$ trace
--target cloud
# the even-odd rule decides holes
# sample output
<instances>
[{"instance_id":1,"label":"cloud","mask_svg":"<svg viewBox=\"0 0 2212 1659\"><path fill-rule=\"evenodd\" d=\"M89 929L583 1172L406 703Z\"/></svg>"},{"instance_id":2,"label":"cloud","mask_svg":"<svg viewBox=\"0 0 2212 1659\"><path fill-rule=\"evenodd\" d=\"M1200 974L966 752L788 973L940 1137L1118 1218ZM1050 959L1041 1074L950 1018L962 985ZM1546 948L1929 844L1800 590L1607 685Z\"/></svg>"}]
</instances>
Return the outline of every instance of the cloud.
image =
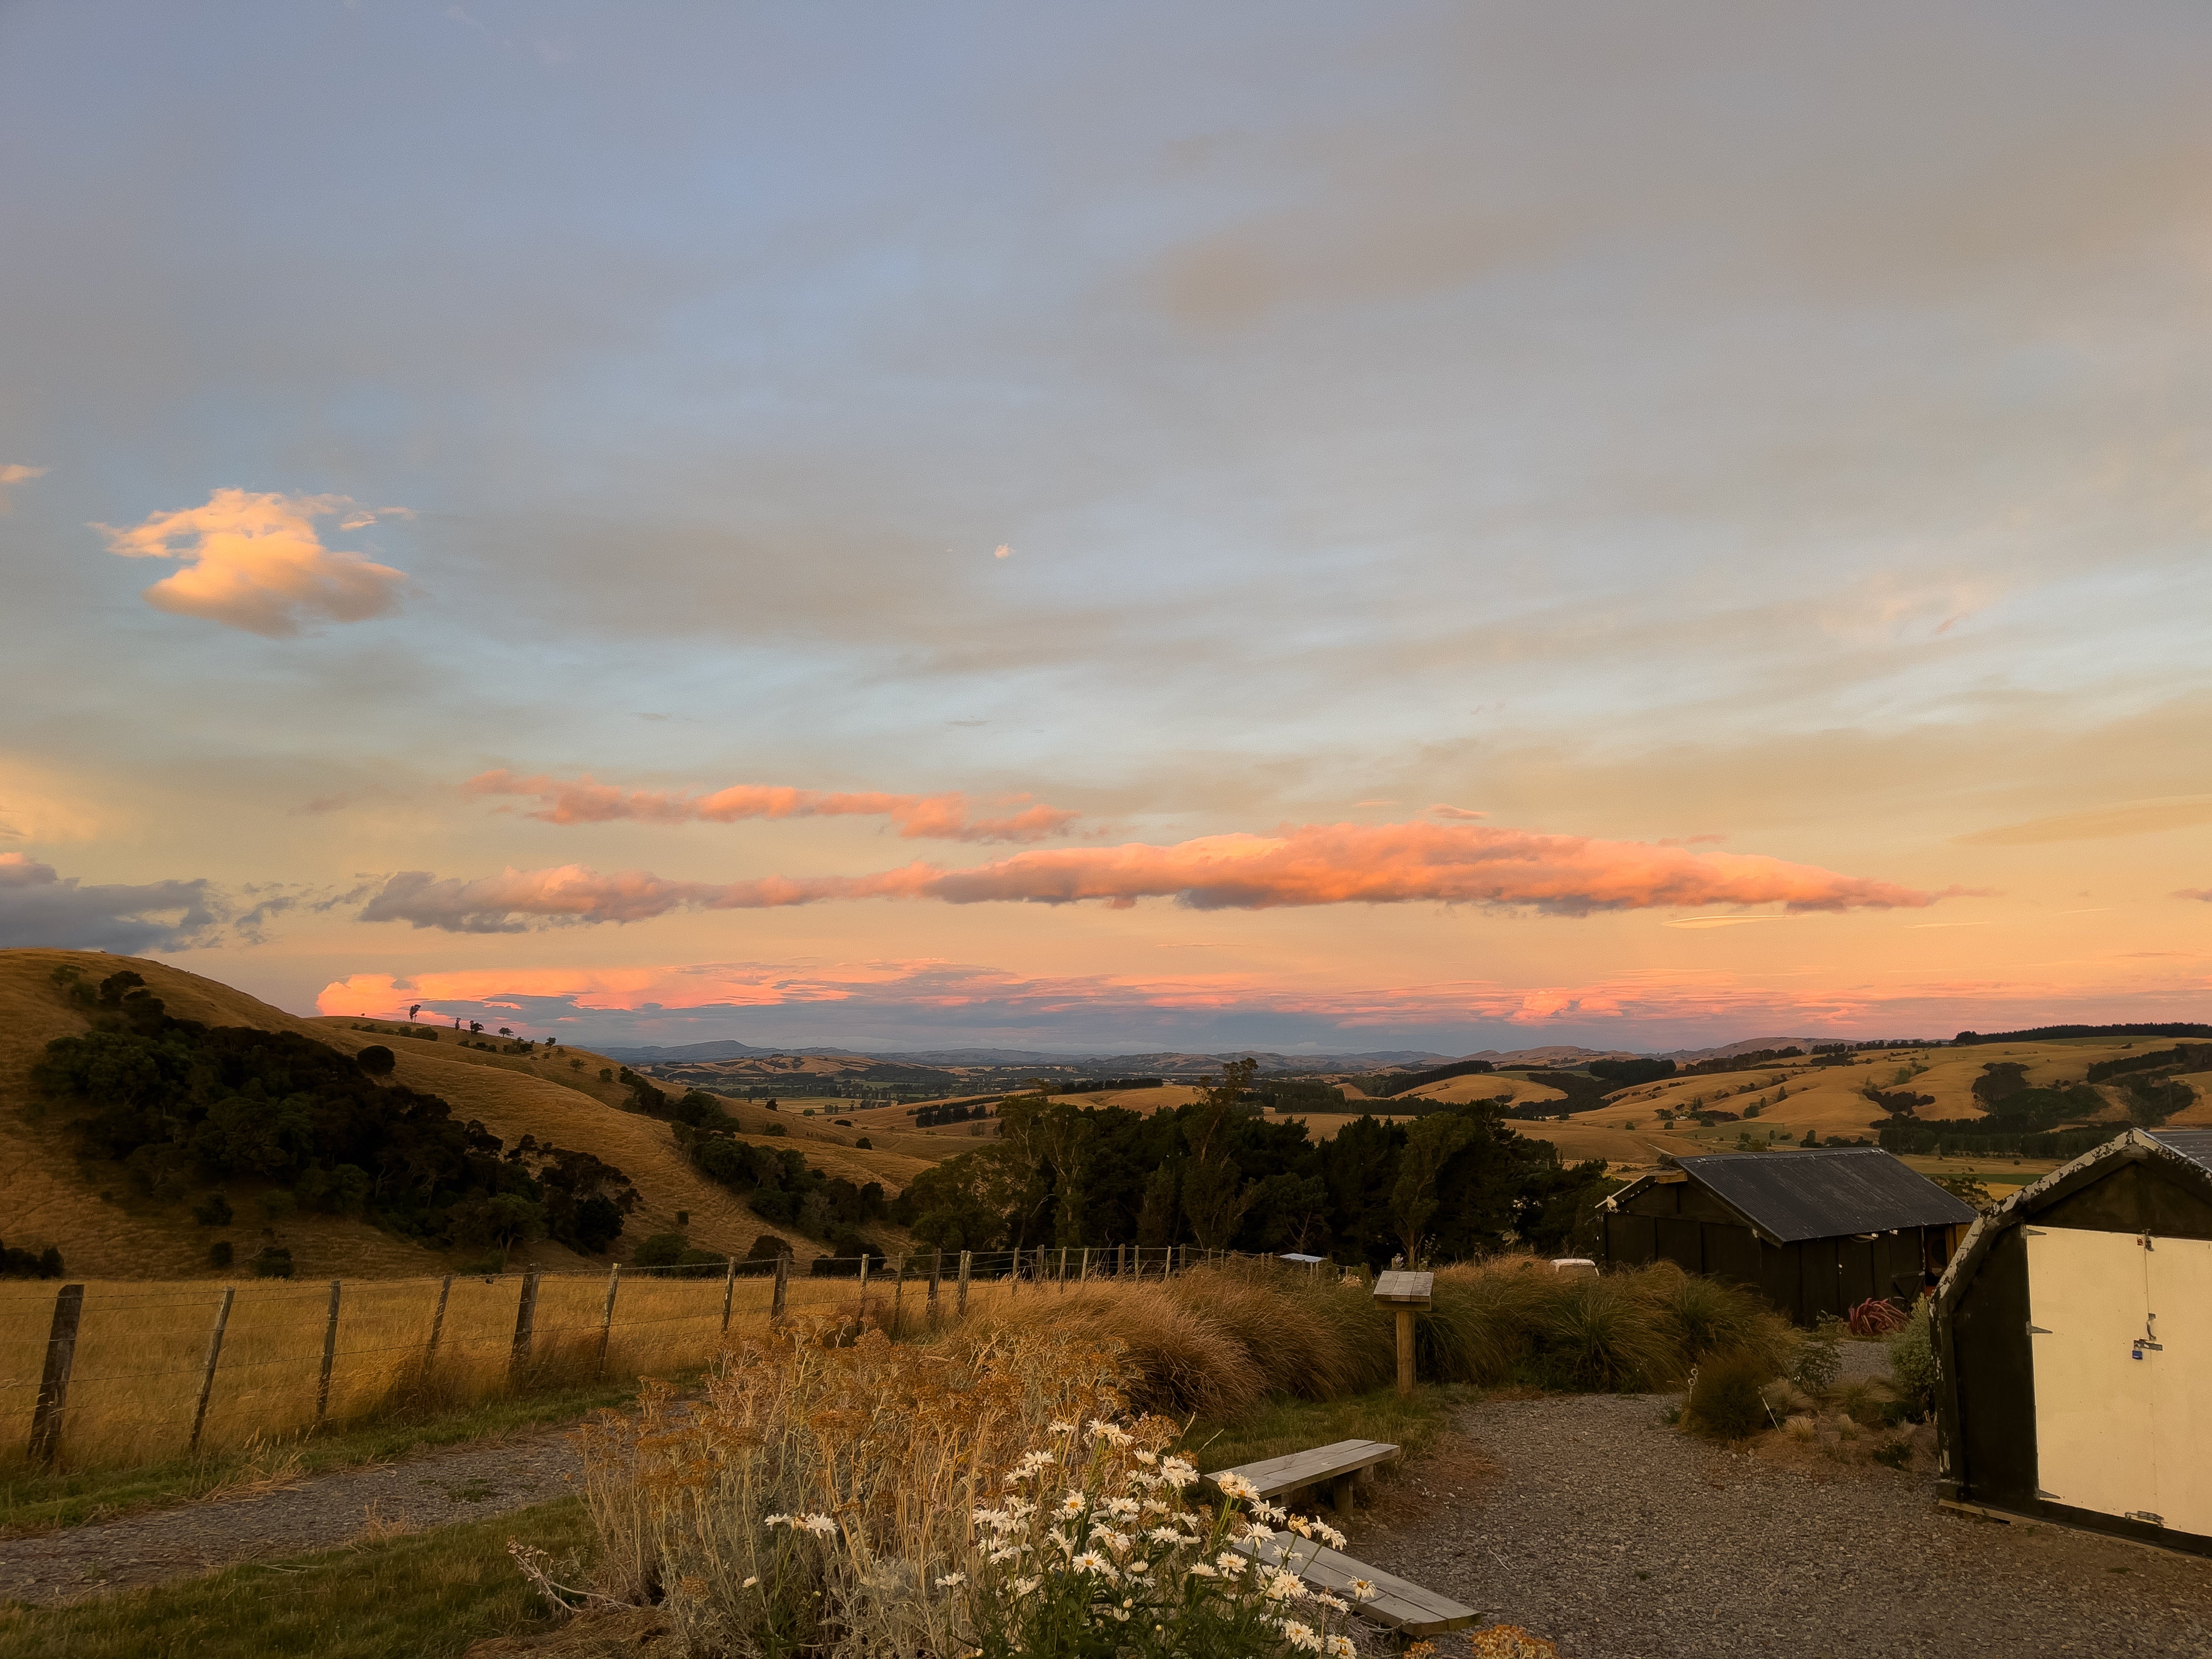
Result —
<instances>
[{"instance_id":1,"label":"cloud","mask_svg":"<svg viewBox=\"0 0 2212 1659\"><path fill-rule=\"evenodd\" d=\"M994 558L1002 561L1012 556L1014 550L1009 544L1000 544L994 549Z\"/></svg>"},{"instance_id":2,"label":"cloud","mask_svg":"<svg viewBox=\"0 0 2212 1659\"><path fill-rule=\"evenodd\" d=\"M49 469L21 464L0 465L0 514L5 514L13 511L13 503L8 494L9 488L18 483L28 482L45 476Z\"/></svg>"},{"instance_id":3,"label":"cloud","mask_svg":"<svg viewBox=\"0 0 2212 1659\"><path fill-rule=\"evenodd\" d=\"M225 489L214 491L204 507L153 515L133 529L94 525L107 537L111 551L123 556L181 559L185 568L155 584L143 595L155 607L276 638L295 635L307 622L362 622L396 608L407 579L404 573L350 552L325 548L313 520L339 514L343 530L366 527L381 515L412 516L402 508L362 509L343 495L289 496Z\"/></svg>"},{"instance_id":4,"label":"cloud","mask_svg":"<svg viewBox=\"0 0 2212 1659\"><path fill-rule=\"evenodd\" d=\"M342 811L356 803L356 797L349 793L342 793L315 798L289 809L288 816L315 816Z\"/></svg>"},{"instance_id":5,"label":"cloud","mask_svg":"<svg viewBox=\"0 0 2212 1659\"><path fill-rule=\"evenodd\" d=\"M1061 834L1080 816L1071 810L1036 805L1001 817L971 819L966 797L956 792L926 795L875 793L827 793L783 787L737 785L705 795L623 790L584 777L569 781L541 775L522 777L503 769L477 775L461 787L470 794L535 796L542 805L526 817L560 824L630 820L665 823L703 821L728 823L750 819L850 816L889 817L903 837L979 842L1027 842Z\"/></svg>"},{"instance_id":6,"label":"cloud","mask_svg":"<svg viewBox=\"0 0 2212 1659\"><path fill-rule=\"evenodd\" d=\"M605 1042L681 1040L735 1036L753 1042L924 1048L979 1042L1119 1049L1153 1047L1291 1047L1319 1038L1351 1051L1415 1041L1458 1053L1540 1027L1550 1040L1661 1048L1778 1030L1865 1036L1929 1036L2072 1020L2099 1022L2197 1006L2203 989L2162 965L2130 983L2085 988L2014 973L2002 978L1902 980L1890 974L1820 988L1762 983L1727 972L1640 970L1559 983L1422 979L1348 988L1273 984L1251 974L1026 975L985 965L928 958L842 962L747 962L354 974L329 982L316 1000L323 1014L392 1017L416 1001L445 1018L485 1018L485 1009L501 1009L501 1023Z\"/></svg>"},{"instance_id":7,"label":"cloud","mask_svg":"<svg viewBox=\"0 0 2212 1659\"><path fill-rule=\"evenodd\" d=\"M1103 902L1116 908L1161 896L1195 909L1255 909L1352 903L1434 902L1529 908L1553 915L1722 904L1779 904L1792 912L1929 906L1936 895L1758 855L1694 854L1684 849L1494 828L1408 823L1378 826L1299 826L1273 836L1231 833L1174 844L1035 850L962 870L917 861L899 869L858 876L775 877L720 884L669 880L641 871L605 875L577 864L465 881L416 872L393 875L362 912L362 918L460 932L518 932L532 918L555 922L636 921L684 909L751 909L862 898L932 899L951 903Z\"/></svg>"},{"instance_id":8,"label":"cloud","mask_svg":"<svg viewBox=\"0 0 2212 1659\"><path fill-rule=\"evenodd\" d=\"M185 949L207 942L221 919L219 902L204 880L167 881L150 884L85 885L21 853L0 853L0 947L36 946L100 950L125 954Z\"/></svg>"},{"instance_id":9,"label":"cloud","mask_svg":"<svg viewBox=\"0 0 2212 1659\"><path fill-rule=\"evenodd\" d=\"M1490 816L1486 812L1438 802L1425 809L1431 817L1452 822L1468 822L1482 820Z\"/></svg>"},{"instance_id":10,"label":"cloud","mask_svg":"<svg viewBox=\"0 0 2212 1659\"><path fill-rule=\"evenodd\" d=\"M2179 899L2191 900L2212 903L2212 889L2191 890L2185 889L2175 891L2171 896Z\"/></svg>"},{"instance_id":11,"label":"cloud","mask_svg":"<svg viewBox=\"0 0 2212 1659\"><path fill-rule=\"evenodd\" d=\"M2212 823L2212 795L2200 794L2139 801L2081 811L2051 816L1973 833L1957 838L1962 845L2027 845L2112 838L2160 832Z\"/></svg>"}]
</instances>

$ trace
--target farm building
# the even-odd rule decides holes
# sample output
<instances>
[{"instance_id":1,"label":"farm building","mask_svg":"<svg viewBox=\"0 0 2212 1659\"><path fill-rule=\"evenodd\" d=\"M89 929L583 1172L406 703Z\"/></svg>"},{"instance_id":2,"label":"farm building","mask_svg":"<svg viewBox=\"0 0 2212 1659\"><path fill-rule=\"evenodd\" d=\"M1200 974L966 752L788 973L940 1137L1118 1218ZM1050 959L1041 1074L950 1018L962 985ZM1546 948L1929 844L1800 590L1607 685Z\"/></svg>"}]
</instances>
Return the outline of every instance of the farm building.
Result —
<instances>
[{"instance_id":1,"label":"farm building","mask_svg":"<svg viewBox=\"0 0 2212 1659\"><path fill-rule=\"evenodd\" d=\"M1951 1502L2129 1535L2212 1555L2212 1129L2129 1130L2015 1194L1978 1224L1942 1282L1935 1308L1940 1488Z\"/></svg>"},{"instance_id":2,"label":"farm building","mask_svg":"<svg viewBox=\"0 0 2212 1659\"><path fill-rule=\"evenodd\" d=\"M1592 1240L1593 1255L1603 1265L1634 1265L1660 1260L1756 1289L1801 1325L1844 1313L1871 1297L1911 1304L1933 1284L1976 1217L1972 1208L1881 1149L1856 1147L1685 1157L1674 1168L1634 1182L1601 1205Z\"/></svg>"}]
</instances>

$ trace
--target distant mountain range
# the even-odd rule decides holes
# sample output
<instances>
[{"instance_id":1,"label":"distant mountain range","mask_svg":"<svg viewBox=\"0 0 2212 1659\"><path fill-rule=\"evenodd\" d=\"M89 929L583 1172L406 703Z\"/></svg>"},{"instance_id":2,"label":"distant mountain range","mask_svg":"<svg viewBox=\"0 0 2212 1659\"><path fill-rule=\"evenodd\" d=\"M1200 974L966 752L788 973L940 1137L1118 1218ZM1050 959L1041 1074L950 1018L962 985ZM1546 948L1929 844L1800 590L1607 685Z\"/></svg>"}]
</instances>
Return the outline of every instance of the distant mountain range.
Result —
<instances>
[{"instance_id":1,"label":"distant mountain range","mask_svg":"<svg viewBox=\"0 0 2212 1659\"><path fill-rule=\"evenodd\" d=\"M1639 1057L1637 1050L1554 1045L1506 1051L1488 1049L1462 1056L1423 1050L1358 1051L1331 1054L1294 1054L1251 1049L1210 1053L1169 1051L1107 1054L984 1048L884 1051L824 1045L765 1048L728 1039L671 1047L604 1047L599 1051L632 1066L674 1066L778 1056L847 1059L932 1066L1051 1066L1107 1075L1192 1075L1218 1070L1227 1060L1249 1057L1258 1060L1261 1072L1353 1072L1424 1068L1463 1060L1483 1060L1498 1066L1573 1066L1596 1059ZM1666 1051L1654 1057L1692 1061L1794 1046L1808 1049L1822 1038L1776 1036L1746 1039L1716 1047Z\"/></svg>"}]
</instances>

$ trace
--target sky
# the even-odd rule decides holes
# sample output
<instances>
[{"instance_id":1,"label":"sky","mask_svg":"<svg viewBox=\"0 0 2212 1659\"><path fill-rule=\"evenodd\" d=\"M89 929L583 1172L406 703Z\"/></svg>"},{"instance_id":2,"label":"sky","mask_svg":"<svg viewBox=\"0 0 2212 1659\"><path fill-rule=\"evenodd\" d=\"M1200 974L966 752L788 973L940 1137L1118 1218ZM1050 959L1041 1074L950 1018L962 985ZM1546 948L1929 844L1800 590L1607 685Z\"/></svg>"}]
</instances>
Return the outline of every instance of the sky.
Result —
<instances>
[{"instance_id":1,"label":"sky","mask_svg":"<svg viewBox=\"0 0 2212 1659\"><path fill-rule=\"evenodd\" d=\"M1651 1051L1773 1035L1909 1037L2067 1022L2212 1017L2212 12L2195 3L1115 5L41 4L0 5L0 941L154 955L305 1013L428 1012L586 1042L1461 1053L1565 1042Z\"/></svg>"}]
</instances>

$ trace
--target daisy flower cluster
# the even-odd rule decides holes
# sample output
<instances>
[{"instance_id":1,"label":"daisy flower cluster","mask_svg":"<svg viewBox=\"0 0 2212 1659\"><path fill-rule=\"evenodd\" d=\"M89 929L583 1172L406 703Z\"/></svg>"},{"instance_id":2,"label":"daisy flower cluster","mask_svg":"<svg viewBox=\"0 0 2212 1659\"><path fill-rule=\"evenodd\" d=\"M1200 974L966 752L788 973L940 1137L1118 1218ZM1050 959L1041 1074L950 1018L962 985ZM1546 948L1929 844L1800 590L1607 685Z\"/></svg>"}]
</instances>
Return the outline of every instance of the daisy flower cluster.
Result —
<instances>
[{"instance_id":1,"label":"daisy flower cluster","mask_svg":"<svg viewBox=\"0 0 2212 1659\"><path fill-rule=\"evenodd\" d=\"M1342 1597L1311 1589L1283 1564L1297 1559L1296 1540L1342 1547L1344 1536L1323 1522L1289 1514L1233 1474L1219 1479L1211 1502L1194 1465L1167 1450L1178 1431L1170 1421L1151 1416L1129 1423L1098 1417L1048 1423L1046 1439L1000 1470L996 1492L971 1511L977 1567L966 1589L974 1650L980 1659L1047 1653L1112 1653L1121 1659L1194 1654L1315 1654L1351 1659L1356 1648L1340 1627L1352 1605Z\"/></svg>"}]
</instances>

